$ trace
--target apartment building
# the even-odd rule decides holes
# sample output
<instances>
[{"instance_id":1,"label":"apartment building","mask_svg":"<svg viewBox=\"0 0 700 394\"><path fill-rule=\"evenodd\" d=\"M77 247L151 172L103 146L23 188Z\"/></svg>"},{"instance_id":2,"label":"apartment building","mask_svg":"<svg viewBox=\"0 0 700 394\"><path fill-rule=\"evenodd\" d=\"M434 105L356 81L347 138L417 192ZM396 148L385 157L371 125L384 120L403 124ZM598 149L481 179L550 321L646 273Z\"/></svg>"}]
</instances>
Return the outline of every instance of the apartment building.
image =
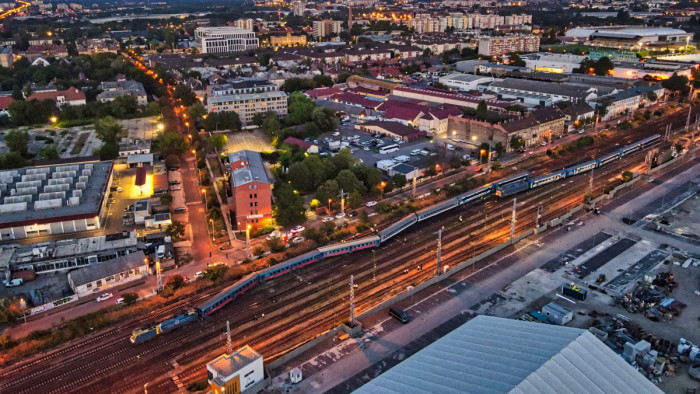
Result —
<instances>
[{"instance_id":1,"label":"apartment building","mask_svg":"<svg viewBox=\"0 0 700 394\"><path fill-rule=\"evenodd\" d=\"M289 46L307 46L307 38L305 35L301 35L297 36L290 33L285 34L287 35L274 36L270 36L270 46L286 47Z\"/></svg>"},{"instance_id":2,"label":"apartment building","mask_svg":"<svg viewBox=\"0 0 700 394\"><path fill-rule=\"evenodd\" d=\"M504 16L502 16L491 14L487 14L483 15L479 14L469 14L468 17L471 23L473 29L494 29L498 26L505 24L505 20Z\"/></svg>"},{"instance_id":3,"label":"apartment building","mask_svg":"<svg viewBox=\"0 0 700 394\"><path fill-rule=\"evenodd\" d=\"M490 37L480 37L479 42L478 53L487 56L495 56L504 55L513 52L537 52L539 48L540 37L533 35L512 35L514 36Z\"/></svg>"},{"instance_id":4,"label":"apartment building","mask_svg":"<svg viewBox=\"0 0 700 394\"><path fill-rule=\"evenodd\" d=\"M236 80L229 83L210 87L207 102L207 110L210 112L237 112L243 124L248 124L252 121L254 114L272 111L282 117L287 114L287 97L285 93L280 91L278 86L265 80Z\"/></svg>"},{"instance_id":5,"label":"apartment building","mask_svg":"<svg viewBox=\"0 0 700 394\"><path fill-rule=\"evenodd\" d=\"M247 150L233 152L229 157L231 168L231 183L233 198L228 200L233 203L229 207L231 211L235 213L235 225L237 229L244 230L249 225L256 227L261 227L272 223L272 205L271 188L273 183L270 179L264 166L260 153Z\"/></svg>"},{"instance_id":6,"label":"apartment building","mask_svg":"<svg viewBox=\"0 0 700 394\"><path fill-rule=\"evenodd\" d=\"M339 34L342 30L342 21L325 20L320 21L313 21L313 37L318 39L332 35Z\"/></svg>"},{"instance_id":7,"label":"apartment building","mask_svg":"<svg viewBox=\"0 0 700 394\"><path fill-rule=\"evenodd\" d=\"M244 30L249 31L253 31L254 24L254 20L250 18L245 18L243 19L239 19L234 21L233 23L233 27Z\"/></svg>"},{"instance_id":8,"label":"apartment building","mask_svg":"<svg viewBox=\"0 0 700 394\"><path fill-rule=\"evenodd\" d=\"M225 53L238 52L256 49L259 47L259 41L254 32L234 27L224 26L226 27L200 27L195 30L195 47L202 53Z\"/></svg>"}]
</instances>

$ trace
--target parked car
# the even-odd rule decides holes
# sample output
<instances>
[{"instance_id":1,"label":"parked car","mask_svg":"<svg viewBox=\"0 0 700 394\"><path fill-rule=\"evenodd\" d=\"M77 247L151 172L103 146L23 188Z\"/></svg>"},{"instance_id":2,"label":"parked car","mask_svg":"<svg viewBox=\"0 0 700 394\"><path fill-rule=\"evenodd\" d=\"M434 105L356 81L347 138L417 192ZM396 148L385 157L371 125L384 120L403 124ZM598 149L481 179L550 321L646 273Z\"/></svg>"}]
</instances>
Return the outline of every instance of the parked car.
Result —
<instances>
[{"instance_id":1,"label":"parked car","mask_svg":"<svg viewBox=\"0 0 700 394\"><path fill-rule=\"evenodd\" d=\"M294 226L290 231L294 234L303 232L306 229L302 226Z\"/></svg>"},{"instance_id":2,"label":"parked car","mask_svg":"<svg viewBox=\"0 0 700 394\"><path fill-rule=\"evenodd\" d=\"M322 219L322 223L323 221L324 223L333 221L335 219L331 216L327 216Z\"/></svg>"},{"instance_id":3,"label":"parked car","mask_svg":"<svg viewBox=\"0 0 700 394\"><path fill-rule=\"evenodd\" d=\"M120 187L117 187L117 192L120 193L124 190Z\"/></svg>"},{"instance_id":4,"label":"parked car","mask_svg":"<svg viewBox=\"0 0 700 394\"><path fill-rule=\"evenodd\" d=\"M4 283L6 287L14 287L22 285L24 280L21 278L14 278L16 279L12 279L9 281L5 281Z\"/></svg>"},{"instance_id":5,"label":"parked car","mask_svg":"<svg viewBox=\"0 0 700 394\"><path fill-rule=\"evenodd\" d=\"M292 242L295 244L298 244L304 241L304 238L300 236L293 238Z\"/></svg>"},{"instance_id":6,"label":"parked car","mask_svg":"<svg viewBox=\"0 0 700 394\"><path fill-rule=\"evenodd\" d=\"M204 276L203 272L199 271L195 273L194 276L195 279L203 278Z\"/></svg>"},{"instance_id":7,"label":"parked car","mask_svg":"<svg viewBox=\"0 0 700 394\"><path fill-rule=\"evenodd\" d=\"M125 303L123 302L125 302L123 297L121 297L116 300L115 305L120 305Z\"/></svg>"},{"instance_id":8,"label":"parked car","mask_svg":"<svg viewBox=\"0 0 700 394\"><path fill-rule=\"evenodd\" d=\"M366 204L367 207L372 207L376 205L378 203L375 201L368 201Z\"/></svg>"},{"instance_id":9,"label":"parked car","mask_svg":"<svg viewBox=\"0 0 700 394\"><path fill-rule=\"evenodd\" d=\"M482 168L481 167L477 167L473 170L476 172L477 172L477 173L482 171Z\"/></svg>"},{"instance_id":10,"label":"parked car","mask_svg":"<svg viewBox=\"0 0 700 394\"><path fill-rule=\"evenodd\" d=\"M340 132L338 131L336 131L331 134L334 136L339 136L340 134Z\"/></svg>"},{"instance_id":11,"label":"parked car","mask_svg":"<svg viewBox=\"0 0 700 394\"><path fill-rule=\"evenodd\" d=\"M447 149L450 151L454 151L456 148L452 145L451 144L447 144Z\"/></svg>"},{"instance_id":12,"label":"parked car","mask_svg":"<svg viewBox=\"0 0 700 394\"><path fill-rule=\"evenodd\" d=\"M180 181L176 180L172 181L171 182L170 180L169 185L179 185L180 183Z\"/></svg>"},{"instance_id":13,"label":"parked car","mask_svg":"<svg viewBox=\"0 0 700 394\"><path fill-rule=\"evenodd\" d=\"M341 219L345 217L345 214L344 213L340 213L336 215L335 218L337 219Z\"/></svg>"},{"instance_id":14,"label":"parked car","mask_svg":"<svg viewBox=\"0 0 700 394\"><path fill-rule=\"evenodd\" d=\"M542 146L547 146L547 142L543 141L539 144Z\"/></svg>"},{"instance_id":15,"label":"parked car","mask_svg":"<svg viewBox=\"0 0 700 394\"><path fill-rule=\"evenodd\" d=\"M105 293L101 295L96 299L98 303L99 302L107 300L113 297L113 294L111 293Z\"/></svg>"}]
</instances>

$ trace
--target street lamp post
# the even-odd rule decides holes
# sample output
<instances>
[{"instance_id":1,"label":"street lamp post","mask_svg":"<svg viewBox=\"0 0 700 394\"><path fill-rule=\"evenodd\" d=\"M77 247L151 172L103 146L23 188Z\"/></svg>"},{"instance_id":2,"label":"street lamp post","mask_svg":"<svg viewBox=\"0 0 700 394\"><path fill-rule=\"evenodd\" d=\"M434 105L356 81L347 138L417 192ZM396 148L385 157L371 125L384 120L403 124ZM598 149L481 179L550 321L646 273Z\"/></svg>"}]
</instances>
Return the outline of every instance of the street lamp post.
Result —
<instances>
[{"instance_id":1,"label":"street lamp post","mask_svg":"<svg viewBox=\"0 0 700 394\"><path fill-rule=\"evenodd\" d=\"M328 212L329 216L331 212L331 205L332 199L328 199Z\"/></svg>"},{"instance_id":2,"label":"street lamp post","mask_svg":"<svg viewBox=\"0 0 700 394\"><path fill-rule=\"evenodd\" d=\"M252 256L251 257L250 240L250 230L252 226L249 223L246 228L246 255L249 260Z\"/></svg>"},{"instance_id":3,"label":"street lamp post","mask_svg":"<svg viewBox=\"0 0 700 394\"><path fill-rule=\"evenodd\" d=\"M210 225L211 223L212 238L212 242L215 242L215 237L214 226L213 219L209 219Z\"/></svg>"},{"instance_id":4,"label":"street lamp post","mask_svg":"<svg viewBox=\"0 0 700 394\"><path fill-rule=\"evenodd\" d=\"M26 306L27 308L26 301L22 298L20 298L20 306L22 310L24 319L24 320L25 325L27 321L26 312Z\"/></svg>"},{"instance_id":5,"label":"street lamp post","mask_svg":"<svg viewBox=\"0 0 700 394\"><path fill-rule=\"evenodd\" d=\"M201 191L204 197L205 203L205 213L208 209L208 204L206 192L206 189L202 188Z\"/></svg>"}]
</instances>

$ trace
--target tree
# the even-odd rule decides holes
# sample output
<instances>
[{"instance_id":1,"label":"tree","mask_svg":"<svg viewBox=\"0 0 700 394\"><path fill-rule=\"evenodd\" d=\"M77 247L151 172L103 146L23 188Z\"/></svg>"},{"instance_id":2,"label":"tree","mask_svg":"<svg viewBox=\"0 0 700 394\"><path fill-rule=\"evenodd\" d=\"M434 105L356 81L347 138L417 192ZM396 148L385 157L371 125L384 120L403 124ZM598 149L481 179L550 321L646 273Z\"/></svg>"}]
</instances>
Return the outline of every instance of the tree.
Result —
<instances>
[{"instance_id":1,"label":"tree","mask_svg":"<svg viewBox=\"0 0 700 394\"><path fill-rule=\"evenodd\" d=\"M226 135L222 134L215 134L210 137L209 142L213 147L217 149L217 151L220 151L227 145L228 141Z\"/></svg>"},{"instance_id":2,"label":"tree","mask_svg":"<svg viewBox=\"0 0 700 394\"><path fill-rule=\"evenodd\" d=\"M625 171L623 172L622 172L621 176L624 182L628 182L632 180L633 178L633 173L629 171Z\"/></svg>"},{"instance_id":3,"label":"tree","mask_svg":"<svg viewBox=\"0 0 700 394\"><path fill-rule=\"evenodd\" d=\"M121 138L126 137L127 133L120 123L114 118L110 116L107 116L95 122L94 127L97 137L105 144L118 145Z\"/></svg>"},{"instance_id":4,"label":"tree","mask_svg":"<svg viewBox=\"0 0 700 394\"><path fill-rule=\"evenodd\" d=\"M407 184L407 180L405 175L401 174L394 174L396 175L392 176L391 180L396 187L401 188L402 188Z\"/></svg>"},{"instance_id":5,"label":"tree","mask_svg":"<svg viewBox=\"0 0 700 394\"><path fill-rule=\"evenodd\" d=\"M201 102L197 101L192 105L188 107L185 111L185 112L189 118L195 119L203 117L206 113L206 109L204 107Z\"/></svg>"},{"instance_id":6,"label":"tree","mask_svg":"<svg viewBox=\"0 0 700 394\"><path fill-rule=\"evenodd\" d=\"M160 196L159 200L162 205L166 205L168 206L172 203L173 199L173 198L170 194L167 194Z\"/></svg>"},{"instance_id":7,"label":"tree","mask_svg":"<svg viewBox=\"0 0 700 394\"><path fill-rule=\"evenodd\" d=\"M311 120L312 116L313 116L314 104L304 93L295 92L290 95L288 102L288 115L286 119L287 123L293 125L301 124Z\"/></svg>"},{"instance_id":8,"label":"tree","mask_svg":"<svg viewBox=\"0 0 700 394\"><path fill-rule=\"evenodd\" d=\"M185 226L182 222L174 220L173 220L170 225L167 226L166 231L167 234L176 239L184 237L185 233Z\"/></svg>"},{"instance_id":9,"label":"tree","mask_svg":"<svg viewBox=\"0 0 700 394\"><path fill-rule=\"evenodd\" d=\"M432 54L432 52L430 48L425 48L424 52L423 52L422 56L426 58L431 56Z\"/></svg>"},{"instance_id":10,"label":"tree","mask_svg":"<svg viewBox=\"0 0 700 394\"><path fill-rule=\"evenodd\" d=\"M115 144L109 144L105 143L93 153L96 154L100 157L100 160L112 160L116 159L119 155L119 146Z\"/></svg>"},{"instance_id":11,"label":"tree","mask_svg":"<svg viewBox=\"0 0 700 394\"><path fill-rule=\"evenodd\" d=\"M613 62L607 57L601 57L595 64L594 69L596 75L604 76L609 75L614 68Z\"/></svg>"},{"instance_id":12,"label":"tree","mask_svg":"<svg viewBox=\"0 0 700 394\"><path fill-rule=\"evenodd\" d=\"M488 118L488 108L486 102L483 100L481 100L478 105L476 109L476 113L475 116L477 120L482 121L486 121Z\"/></svg>"},{"instance_id":13,"label":"tree","mask_svg":"<svg viewBox=\"0 0 700 394\"><path fill-rule=\"evenodd\" d=\"M157 151L161 153L165 156L170 156L172 155L180 157L187 149L187 144L183 136L175 132L170 131L166 131L157 138L156 141Z\"/></svg>"},{"instance_id":14,"label":"tree","mask_svg":"<svg viewBox=\"0 0 700 394\"><path fill-rule=\"evenodd\" d=\"M340 188L342 190L347 193L351 193L354 191L358 191L362 194L366 193L366 189L362 182L360 182L354 173L350 169L346 169L339 172L335 180Z\"/></svg>"},{"instance_id":15,"label":"tree","mask_svg":"<svg viewBox=\"0 0 700 394\"><path fill-rule=\"evenodd\" d=\"M513 135L511 138L510 142L510 146L512 150L517 151L524 147L525 143L524 139L521 136L517 135Z\"/></svg>"},{"instance_id":16,"label":"tree","mask_svg":"<svg viewBox=\"0 0 700 394\"><path fill-rule=\"evenodd\" d=\"M239 116L236 112L223 111L225 112L212 112L206 115L206 117L203 121L203 126L207 131L218 130L225 130L240 131L242 126Z\"/></svg>"},{"instance_id":17,"label":"tree","mask_svg":"<svg viewBox=\"0 0 700 394\"><path fill-rule=\"evenodd\" d=\"M317 86L324 87L329 87L333 86L333 82L331 77L326 75L317 75L313 77L313 80Z\"/></svg>"},{"instance_id":18,"label":"tree","mask_svg":"<svg viewBox=\"0 0 700 394\"><path fill-rule=\"evenodd\" d=\"M124 303L127 305L132 305L139 299L138 294L134 293L126 293L122 295L123 300L124 298Z\"/></svg>"},{"instance_id":19,"label":"tree","mask_svg":"<svg viewBox=\"0 0 700 394\"><path fill-rule=\"evenodd\" d=\"M173 95L173 99L179 101L182 105L186 106L190 106L194 104L194 103L198 101L196 96L190 87L186 85L178 84L175 88Z\"/></svg>"},{"instance_id":20,"label":"tree","mask_svg":"<svg viewBox=\"0 0 700 394\"><path fill-rule=\"evenodd\" d=\"M276 113L270 111L267 114L263 122L262 127L263 131L268 138L272 139L277 138L281 127L278 117Z\"/></svg>"},{"instance_id":21,"label":"tree","mask_svg":"<svg viewBox=\"0 0 700 394\"><path fill-rule=\"evenodd\" d=\"M680 76L675 73L668 79L662 81L662 86L665 88L674 92L681 93L688 89L688 85L689 79L684 76Z\"/></svg>"},{"instance_id":22,"label":"tree","mask_svg":"<svg viewBox=\"0 0 700 394\"><path fill-rule=\"evenodd\" d=\"M333 130L337 127L339 122L333 111L329 108L322 107L324 108L314 108L312 115L312 120L316 126L318 126L320 133L329 132Z\"/></svg>"},{"instance_id":23,"label":"tree","mask_svg":"<svg viewBox=\"0 0 700 394\"><path fill-rule=\"evenodd\" d=\"M305 192L311 191L314 187L313 174L309 170L308 166L303 162L295 162L290 166L287 174L287 178L293 187L298 190Z\"/></svg>"},{"instance_id":24,"label":"tree","mask_svg":"<svg viewBox=\"0 0 700 394\"><path fill-rule=\"evenodd\" d=\"M47 160L53 160L57 159L61 156L60 155L55 145L50 145L43 147L40 151L40 155L42 159Z\"/></svg>"},{"instance_id":25,"label":"tree","mask_svg":"<svg viewBox=\"0 0 700 394\"><path fill-rule=\"evenodd\" d=\"M658 98L657 94L653 91L649 91L647 94L647 99L650 101L655 102Z\"/></svg>"},{"instance_id":26,"label":"tree","mask_svg":"<svg viewBox=\"0 0 700 394\"><path fill-rule=\"evenodd\" d=\"M509 64L513 66L524 67L526 66L526 61L522 60L518 53L511 53L509 56Z\"/></svg>"},{"instance_id":27,"label":"tree","mask_svg":"<svg viewBox=\"0 0 700 394\"><path fill-rule=\"evenodd\" d=\"M352 74L347 72L339 72L336 78L337 83L345 83L347 80Z\"/></svg>"},{"instance_id":28,"label":"tree","mask_svg":"<svg viewBox=\"0 0 700 394\"><path fill-rule=\"evenodd\" d=\"M363 199L362 195L359 191L355 190L348 196L348 203L350 207L355 209L358 208L363 205L364 200Z\"/></svg>"},{"instance_id":29,"label":"tree","mask_svg":"<svg viewBox=\"0 0 700 394\"><path fill-rule=\"evenodd\" d=\"M184 286L185 282L183 277L182 276L178 274L174 274L174 275L169 276L165 284L165 287L169 287L173 290L176 290Z\"/></svg>"},{"instance_id":30,"label":"tree","mask_svg":"<svg viewBox=\"0 0 700 394\"><path fill-rule=\"evenodd\" d=\"M12 89L12 98L15 100L24 100L25 98L19 85L14 85Z\"/></svg>"},{"instance_id":31,"label":"tree","mask_svg":"<svg viewBox=\"0 0 700 394\"><path fill-rule=\"evenodd\" d=\"M5 135L5 141L9 150L12 152L16 152L22 155L26 155L27 154L29 139L30 139L29 134L25 131L16 130L12 130Z\"/></svg>"},{"instance_id":32,"label":"tree","mask_svg":"<svg viewBox=\"0 0 700 394\"><path fill-rule=\"evenodd\" d=\"M273 192L275 203L275 216L278 223L284 226L302 222L305 218L304 199L298 194L294 190L291 185L281 182L276 182Z\"/></svg>"},{"instance_id":33,"label":"tree","mask_svg":"<svg viewBox=\"0 0 700 394\"><path fill-rule=\"evenodd\" d=\"M323 203L327 203L329 199L336 200L340 192L340 188L335 180L331 179L327 181L317 189L316 198Z\"/></svg>"},{"instance_id":34,"label":"tree","mask_svg":"<svg viewBox=\"0 0 700 394\"><path fill-rule=\"evenodd\" d=\"M501 156L505 153L505 148L501 142L497 142L494 147L494 151L497 152L498 155Z\"/></svg>"}]
</instances>

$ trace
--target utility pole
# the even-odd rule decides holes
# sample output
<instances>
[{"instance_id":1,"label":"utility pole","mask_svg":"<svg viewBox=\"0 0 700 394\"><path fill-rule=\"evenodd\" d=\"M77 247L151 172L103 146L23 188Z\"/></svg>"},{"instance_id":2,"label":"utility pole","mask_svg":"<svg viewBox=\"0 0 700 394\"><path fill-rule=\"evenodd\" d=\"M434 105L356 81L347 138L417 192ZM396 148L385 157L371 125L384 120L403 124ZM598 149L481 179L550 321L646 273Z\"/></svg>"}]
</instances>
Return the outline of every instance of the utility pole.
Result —
<instances>
[{"instance_id":1,"label":"utility pole","mask_svg":"<svg viewBox=\"0 0 700 394\"><path fill-rule=\"evenodd\" d=\"M228 319L226 322L226 326L227 344L227 349L228 353L227 354L231 355L232 353L232 345L230 329L230 325Z\"/></svg>"},{"instance_id":2,"label":"utility pole","mask_svg":"<svg viewBox=\"0 0 700 394\"><path fill-rule=\"evenodd\" d=\"M516 215L516 206L517 202L515 197L513 200L513 205L511 222L510 237L510 241L512 245L514 237L515 233Z\"/></svg>"},{"instance_id":3,"label":"utility pole","mask_svg":"<svg viewBox=\"0 0 700 394\"><path fill-rule=\"evenodd\" d=\"M344 210L345 196L349 194L347 193L343 193L345 192L341 189L339 196L341 199L341 216L344 216Z\"/></svg>"},{"instance_id":4,"label":"utility pole","mask_svg":"<svg viewBox=\"0 0 700 394\"><path fill-rule=\"evenodd\" d=\"M692 107L693 106L689 107L687 119L685 128L685 132L687 133L689 129L691 116L692 112Z\"/></svg>"},{"instance_id":5,"label":"utility pole","mask_svg":"<svg viewBox=\"0 0 700 394\"><path fill-rule=\"evenodd\" d=\"M671 130L672 125L670 124L668 124L666 128L664 139L667 141L670 140Z\"/></svg>"},{"instance_id":6,"label":"utility pole","mask_svg":"<svg viewBox=\"0 0 700 394\"><path fill-rule=\"evenodd\" d=\"M443 230L444 232L444 227L441 227L438 232L437 253L436 275L437 276L441 275L440 274L441 268L441 255L442 245L441 241Z\"/></svg>"},{"instance_id":7,"label":"utility pole","mask_svg":"<svg viewBox=\"0 0 700 394\"><path fill-rule=\"evenodd\" d=\"M536 226L538 229L541 225L542 216L543 212L543 206L541 205L538 206L536 222Z\"/></svg>"},{"instance_id":8,"label":"utility pole","mask_svg":"<svg viewBox=\"0 0 700 394\"><path fill-rule=\"evenodd\" d=\"M354 294L354 278L351 274L349 286L350 284L350 323L351 327L355 327L355 315Z\"/></svg>"},{"instance_id":9,"label":"utility pole","mask_svg":"<svg viewBox=\"0 0 700 394\"><path fill-rule=\"evenodd\" d=\"M593 170L592 168L589 182L588 195L588 203L593 207L594 207L593 198L593 192L594 172L594 168Z\"/></svg>"},{"instance_id":10,"label":"utility pole","mask_svg":"<svg viewBox=\"0 0 700 394\"><path fill-rule=\"evenodd\" d=\"M376 267L377 269L376 260L376 252L373 248L372 253L373 271L373 281L376 280Z\"/></svg>"},{"instance_id":11,"label":"utility pole","mask_svg":"<svg viewBox=\"0 0 700 394\"><path fill-rule=\"evenodd\" d=\"M156 270L157 288L157 292L163 290L163 282L162 273L160 265L160 260L158 257L156 260Z\"/></svg>"},{"instance_id":12,"label":"utility pole","mask_svg":"<svg viewBox=\"0 0 700 394\"><path fill-rule=\"evenodd\" d=\"M414 176L412 182L412 197L415 198L416 196L416 189L417 181L416 176Z\"/></svg>"}]
</instances>

